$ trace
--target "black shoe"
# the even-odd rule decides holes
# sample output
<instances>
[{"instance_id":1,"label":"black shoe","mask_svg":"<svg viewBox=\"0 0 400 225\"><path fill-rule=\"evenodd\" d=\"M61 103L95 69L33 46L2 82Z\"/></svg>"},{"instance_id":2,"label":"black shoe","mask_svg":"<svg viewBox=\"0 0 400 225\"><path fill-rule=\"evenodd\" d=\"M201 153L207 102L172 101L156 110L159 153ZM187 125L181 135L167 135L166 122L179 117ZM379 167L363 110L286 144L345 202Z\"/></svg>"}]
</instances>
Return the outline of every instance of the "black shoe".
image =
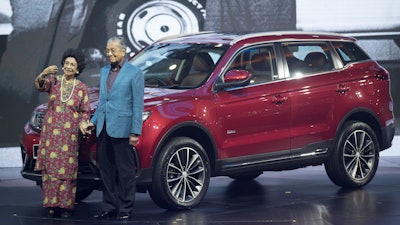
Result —
<instances>
[{"instance_id":1,"label":"black shoe","mask_svg":"<svg viewBox=\"0 0 400 225\"><path fill-rule=\"evenodd\" d=\"M60 215L61 218L66 218L64 219L69 218L72 216L73 212L71 210L63 209L62 210L62 211Z\"/></svg>"},{"instance_id":2,"label":"black shoe","mask_svg":"<svg viewBox=\"0 0 400 225\"><path fill-rule=\"evenodd\" d=\"M115 219L116 217L116 212L112 211L103 211L99 214L94 216L94 218L99 219L97 220L102 220Z\"/></svg>"},{"instance_id":3,"label":"black shoe","mask_svg":"<svg viewBox=\"0 0 400 225\"><path fill-rule=\"evenodd\" d=\"M47 213L47 217L50 218L54 218L58 216L58 212L56 208L52 207L46 209L48 210Z\"/></svg>"},{"instance_id":4,"label":"black shoe","mask_svg":"<svg viewBox=\"0 0 400 225\"><path fill-rule=\"evenodd\" d=\"M126 221L130 219L131 218L131 214L127 212L120 212L118 215L117 220L124 221Z\"/></svg>"}]
</instances>

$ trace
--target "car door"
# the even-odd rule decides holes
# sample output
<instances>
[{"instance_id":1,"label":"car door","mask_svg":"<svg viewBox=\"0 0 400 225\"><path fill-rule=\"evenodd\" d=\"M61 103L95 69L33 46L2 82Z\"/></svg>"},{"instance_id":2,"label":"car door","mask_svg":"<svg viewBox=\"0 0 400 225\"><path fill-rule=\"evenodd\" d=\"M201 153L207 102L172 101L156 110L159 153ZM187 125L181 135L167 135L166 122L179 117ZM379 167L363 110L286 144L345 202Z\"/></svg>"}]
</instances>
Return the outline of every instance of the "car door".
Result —
<instances>
[{"instance_id":1,"label":"car door","mask_svg":"<svg viewBox=\"0 0 400 225\"><path fill-rule=\"evenodd\" d=\"M247 49L240 53L233 62L230 68L247 70L253 75L249 86L226 90L216 93L217 113L219 132L221 143L220 150L222 159L231 158L238 158L246 156L246 162L259 162L278 157L278 155L286 155L290 153L290 126L291 108L288 96L288 90L283 80L279 80L276 63L274 47L271 45ZM267 65L262 65L262 63L267 63Z\"/></svg>"},{"instance_id":2,"label":"car door","mask_svg":"<svg viewBox=\"0 0 400 225\"><path fill-rule=\"evenodd\" d=\"M326 153L336 130L337 123L335 114L336 108L341 104L337 102L339 95L338 90L340 89L338 81L343 79L347 76L342 71L336 70L332 58L331 49L327 42L317 42L313 43L299 43L283 44L284 52L288 52L288 49L295 50L292 54L286 54L286 57L294 57L297 61L295 65L290 63L294 59L288 59L289 71L291 79L286 82L290 87L290 92L289 97L292 103L291 114L291 145L292 153L295 157L297 156L311 153L314 154Z\"/></svg>"}]
</instances>

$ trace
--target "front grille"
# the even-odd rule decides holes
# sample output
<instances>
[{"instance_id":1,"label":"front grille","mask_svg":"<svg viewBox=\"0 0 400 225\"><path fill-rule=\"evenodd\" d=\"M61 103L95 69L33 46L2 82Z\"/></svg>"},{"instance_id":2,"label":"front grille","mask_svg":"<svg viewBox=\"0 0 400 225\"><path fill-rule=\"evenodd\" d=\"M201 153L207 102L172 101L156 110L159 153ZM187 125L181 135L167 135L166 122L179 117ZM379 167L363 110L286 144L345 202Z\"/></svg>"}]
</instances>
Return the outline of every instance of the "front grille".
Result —
<instances>
[{"instance_id":1,"label":"front grille","mask_svg":"<svg viewBox=\"0 0 400 225\"><path fill-rule=\"evenodd\" d=\"M38 144L34 144L32 150L33 148L33 159L37 159L39 146Z\"/></svg>"}]
</instances>

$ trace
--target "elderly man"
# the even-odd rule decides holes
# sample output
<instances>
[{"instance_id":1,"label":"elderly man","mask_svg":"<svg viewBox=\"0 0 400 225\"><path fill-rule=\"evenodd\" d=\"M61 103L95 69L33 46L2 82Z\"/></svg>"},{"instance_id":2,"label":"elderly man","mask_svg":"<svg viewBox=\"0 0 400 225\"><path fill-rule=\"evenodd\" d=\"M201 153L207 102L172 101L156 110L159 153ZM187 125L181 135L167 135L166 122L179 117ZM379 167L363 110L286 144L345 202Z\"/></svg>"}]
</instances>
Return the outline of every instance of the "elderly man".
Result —
<instances>
[{"instance_id":1,"label":"elderly man","mask_svg":"<svg viewBox=\"0 0 400 225\"><path fill-rule=\"evenodd\" d=\"M100 89L98 106L94 115L88 124L81 128L88 133L96 126L96 135L99 141L98 146L98 156L100 167L100 171L104 185L102 206L103 210L100 214L95 216L97 219L108 219L129 220L133 209L134 204L136 187L135 178L135 156L133 147L138 140L138 136L141 134L143 105L144 85L143 74L139 69L128 62L126 58L126 45L124 39L119 37L112 37L107 42L105 53L111 64L102 68L100 72Z\"/></svg>"}]
</instances>

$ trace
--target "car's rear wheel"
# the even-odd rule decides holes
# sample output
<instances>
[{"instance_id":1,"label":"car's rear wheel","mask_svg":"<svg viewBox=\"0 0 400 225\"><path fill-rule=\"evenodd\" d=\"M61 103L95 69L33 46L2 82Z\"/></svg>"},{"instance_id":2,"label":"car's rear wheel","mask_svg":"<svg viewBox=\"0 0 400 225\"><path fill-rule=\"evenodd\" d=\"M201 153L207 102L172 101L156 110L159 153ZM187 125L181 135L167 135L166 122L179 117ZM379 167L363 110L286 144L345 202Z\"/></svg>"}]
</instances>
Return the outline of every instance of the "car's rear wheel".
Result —
<instances>
[{"instance_id":1,"label":"car's rear wheel","mask_svg":"<svg viewBox=\"0 0 400 225\"><path fill-rule=\"evenodd\" d=\"M189 209L199 204L205 195L208 189L210 178L210 166L208 157L205 151L201 145L193 139L185 137L178 137L173 139L166 145L155 164L152 185L149 190L150 195L153 200L159 207L171 210L180 210Z\"/></svg>"},{"instance_id":2,"label":"car's rear wheel","mask_svg":"<svg viewBox=\"0 0 400 225\"><path fill-rule=\"evenodd\" d=\"M370 182L374 176L378 167L380 146L376 136L370 126L365 123L356 121L350 121L345 124L344 127L340 133L333 152L329 159L325 164L325 168L328 175L332 182L339 186L353 188L364 186Z\"/></svg>"}]
</instances>

